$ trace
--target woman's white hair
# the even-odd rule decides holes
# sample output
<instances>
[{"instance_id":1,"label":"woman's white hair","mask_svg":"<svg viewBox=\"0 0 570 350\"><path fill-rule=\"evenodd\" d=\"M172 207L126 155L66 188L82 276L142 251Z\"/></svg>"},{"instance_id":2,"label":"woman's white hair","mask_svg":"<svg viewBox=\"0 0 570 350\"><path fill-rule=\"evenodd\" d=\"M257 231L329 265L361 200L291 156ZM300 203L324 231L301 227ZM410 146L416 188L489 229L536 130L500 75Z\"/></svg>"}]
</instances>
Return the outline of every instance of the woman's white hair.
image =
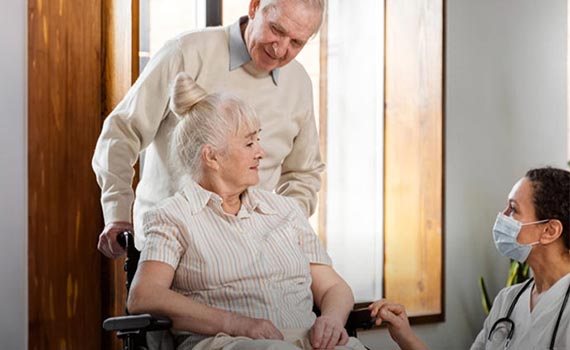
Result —
<instances>
[{"instance_id":1,"label":"woman's white hair","mask_svg":"<svg viewBox=\"0 0 570 350\"><path fill-rule=\"evenodd\" d=\"M170 152L181 174L179 174L182 180L188 174L194 181L199 181L203 175L202 150L204 146L211 145L216 152L226 152L228 136L239 134L243 129L250 130L258 130L260 124L258 118L253 109L235 96L225 93L217 93L209 94L201 87L186 73L179 73L175 79L171 91L170 108L180 119L173 132Z\"/></svg>"}]
</instances>

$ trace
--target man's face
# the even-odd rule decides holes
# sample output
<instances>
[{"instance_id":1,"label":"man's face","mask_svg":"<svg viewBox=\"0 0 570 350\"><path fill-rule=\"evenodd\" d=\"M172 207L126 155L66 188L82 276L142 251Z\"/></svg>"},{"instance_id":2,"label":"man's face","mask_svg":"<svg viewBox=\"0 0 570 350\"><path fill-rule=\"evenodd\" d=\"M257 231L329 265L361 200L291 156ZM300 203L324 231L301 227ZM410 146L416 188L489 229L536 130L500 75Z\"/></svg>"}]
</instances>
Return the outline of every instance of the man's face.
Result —
<instances>
[{"instance_id":1,"label":"man's face","mask_svg":"<svg viewBox=\"0 0 570 350\"><path fill-rule=\"evenodd\" d=\"M259 0L252 0L249 9L250 20L245 31L245 39L247 47L254 64L257 68L267 72L285 65L295 58L316 30L320 19L319 11L311 8L297 0L280 0L259 10Z\"/></svg>"}]
</instances>

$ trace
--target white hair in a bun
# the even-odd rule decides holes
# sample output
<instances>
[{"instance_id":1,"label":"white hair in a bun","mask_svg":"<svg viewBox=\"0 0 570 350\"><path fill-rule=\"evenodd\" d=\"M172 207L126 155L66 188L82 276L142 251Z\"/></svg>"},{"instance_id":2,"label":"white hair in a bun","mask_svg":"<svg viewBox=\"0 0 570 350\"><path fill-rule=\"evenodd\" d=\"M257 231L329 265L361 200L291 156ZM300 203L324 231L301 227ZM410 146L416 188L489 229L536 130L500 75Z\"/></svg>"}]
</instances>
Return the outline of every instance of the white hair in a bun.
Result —
<instances>
[{"instance_id":1,"label":"white hair in a bun","mask_svg":"<svg viewBox=\"0 0 570 350\"><path fill-rule=\"evenodd\" d=\"M201 152L205 145L211 145L216 151L223 152L227 146L227 140L230 135L236 135L244 128L248 130L258 130L260 123L254 110L237 97L226 93L217 93L209 94L202 88L186 73L179 73L174 82L171 92L170 109L181 118L174 130L172 135L171 150L172 159L178 162L177 170L181 171L180 177L182 181L187 174L197 182L203 177L203 168Z\"/></svg>"},{"instance_id":2,"label":"white hair in a bun","mask_svg":"<svg viewBox=\"0 0 570 350\"><path fill-rule=\"evenodd\" d=\"M193 106L207 96L207 92L200 86L199 86L189 74L183 72L178 74L176 77L172 87L170 103L170 107L173 112L180 117L184 116Z\"/></svg>"}]
</instances>

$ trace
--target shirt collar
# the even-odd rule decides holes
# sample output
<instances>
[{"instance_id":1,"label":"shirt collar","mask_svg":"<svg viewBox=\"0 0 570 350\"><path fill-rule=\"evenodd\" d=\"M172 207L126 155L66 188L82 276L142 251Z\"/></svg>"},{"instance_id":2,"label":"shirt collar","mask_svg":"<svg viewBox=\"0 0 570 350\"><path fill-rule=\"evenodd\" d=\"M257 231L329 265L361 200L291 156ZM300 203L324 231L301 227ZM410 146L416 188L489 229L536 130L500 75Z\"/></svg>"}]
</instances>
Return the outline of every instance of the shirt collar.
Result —
<instances>
[{"instance_id":1,"label":"shirt collar","mask_svg":"<svg viewBox=\"0 0 570 350\"><path fill-rule=\"evenodd\" d=\"M234 70L250 62L251 58L241 33L240 25L248 21L248 16L243 16L229 27L229 42L230 64L230 71ZM271 70L272 79L276 87L278 84L279 72L278 68Z\"/></svg>"},{"instance_id":2,"label":"shirt collar","mask_svg":"<svg viewBox=\"0 0 570 350\"><path fill-rule=\"evenodd\" d=\"M264 200L258 189L251 189L246 190L242 196L242 202L243 206L247 209L249 213L253 212L254 210L264 214L270 215L278 213Z\"/></svg>"},{"instance_id":3,"label":"shirt collar","mask_svg":"<svg viewBox=\"0 0 570 350\"><path fill-rule=\"evenodd\" d=\"M220 196L201 187L198 183L193 180L189 180L187 184L184 187L182 192L183 192L187 200L190 207L191 214L194 215L198 213L204 209L210 200L217 202L221 204L222 201Z\"/></svg>"},{"instance_id":4,"label":"shirt collar","mask_svg":"<svg viewBox=\"0 0 570 350\"><path fill-rule=\"evenodd\" d=\"M183 192L189 204L191 213L192 215L196 215L206 207L210 201L213 202L215 207L221 207L222 199L218 194L209 191L200 186L196 181L190 180L184 187L182 192ZM249 215L254 211L269 215L276 214L276 212L260 195L256 189L247 189L242 195L242 207L240 210L242 213L244 208Z\"/></svg>"}]
</instances>

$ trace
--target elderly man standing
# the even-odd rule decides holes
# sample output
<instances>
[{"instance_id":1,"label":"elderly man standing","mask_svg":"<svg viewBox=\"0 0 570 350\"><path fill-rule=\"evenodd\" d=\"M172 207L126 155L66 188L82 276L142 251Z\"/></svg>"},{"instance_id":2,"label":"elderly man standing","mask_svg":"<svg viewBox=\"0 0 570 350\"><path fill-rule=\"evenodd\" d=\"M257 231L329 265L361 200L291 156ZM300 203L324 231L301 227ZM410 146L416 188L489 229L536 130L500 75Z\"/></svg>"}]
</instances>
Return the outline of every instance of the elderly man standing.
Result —
<instances>
[{"instance_id":1,"label":"elderly man standing","mask_svg":"<svg viewBox=\"0 0 570 350\"><path fill-rule=\"evenodd\" d=\"M108 257L119 257L125 252L116 242L116 235L120 232L134 227L137 247L142 248L142 215L159 201L170 196L178 190L178 175L169 153L170 134L178 119L169 109L169 86L179 72L185 72L210 93L221 91L231 92L253 107L260 118L264 136L263 145L266 155L260 167L260 187L296 199L306 216L313 213L316 203L316 195L320 187L320 174L325 166L321 160L313 109L311 81L301 65L293 60L312 36L317 32L322 21L325 0L251 0L247 15L228 27L210 28L183 34L169 41L152 59L125 97L105 121L96 148L92 164L102 191L101 199L106 226L99 237L98 249ZM142 150L146 150L143 171L134 197L132 188L133 168Z\"/></svg>"}]
</instances>

